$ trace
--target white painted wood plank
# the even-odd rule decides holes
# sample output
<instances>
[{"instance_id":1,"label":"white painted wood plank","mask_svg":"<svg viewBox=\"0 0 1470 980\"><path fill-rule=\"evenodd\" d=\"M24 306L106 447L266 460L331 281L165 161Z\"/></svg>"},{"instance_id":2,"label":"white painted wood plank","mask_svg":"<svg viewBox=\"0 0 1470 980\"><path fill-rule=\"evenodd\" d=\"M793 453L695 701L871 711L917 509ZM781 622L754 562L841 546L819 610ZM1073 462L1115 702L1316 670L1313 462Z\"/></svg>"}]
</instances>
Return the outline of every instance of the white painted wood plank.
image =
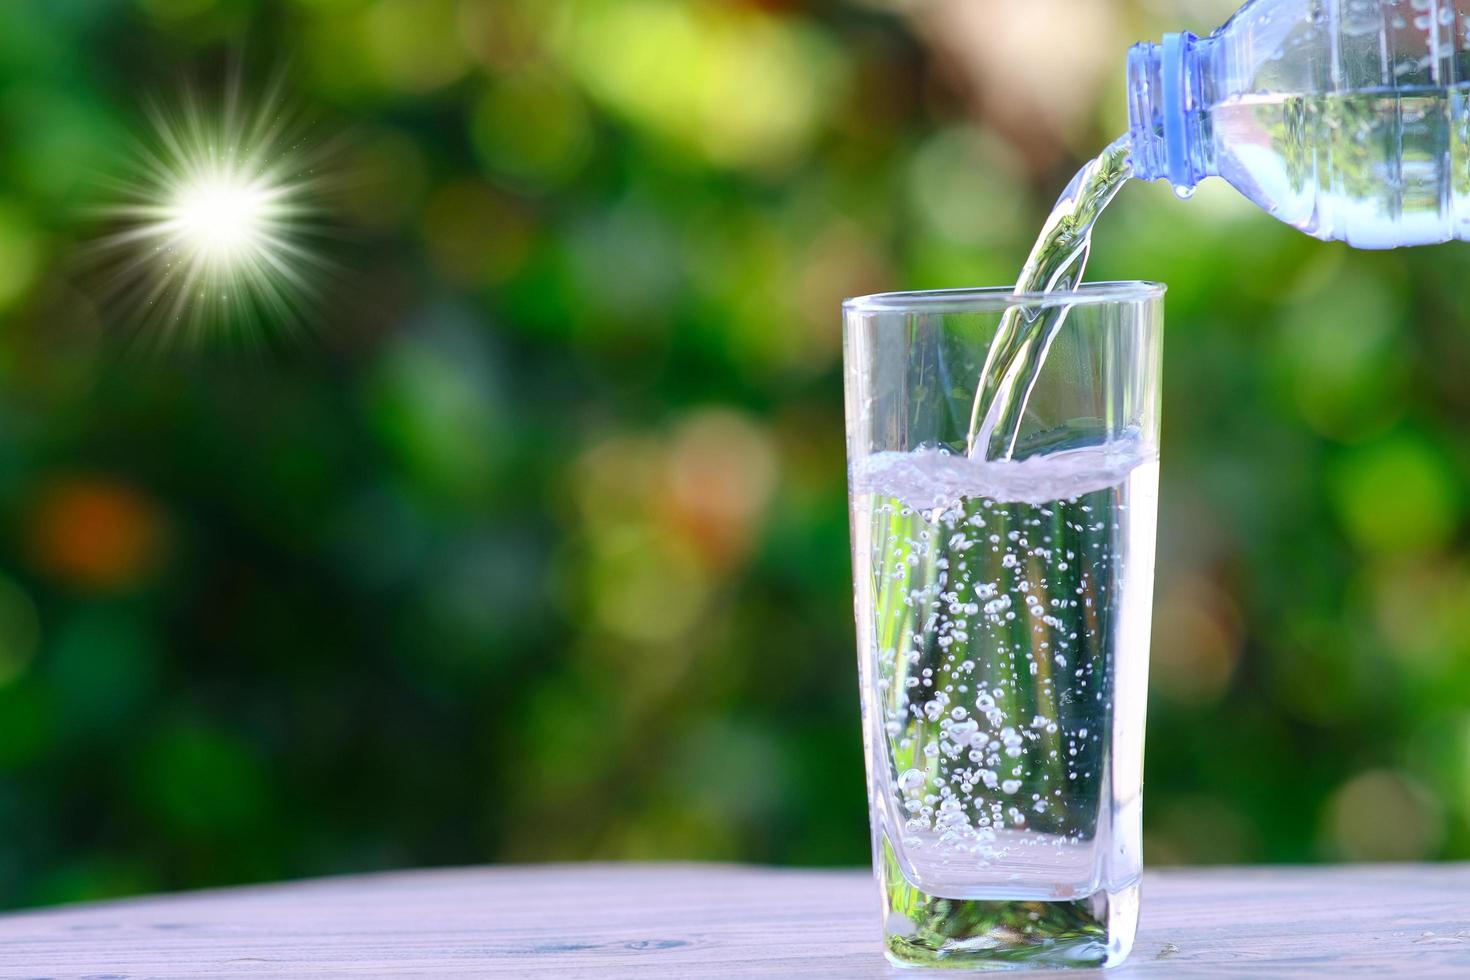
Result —
<instances>
[{"instance_id":1,"label":"white painted wood plank","mask_svg":"<svg viewBox=\"0 0 1470 980\"><path fill-rule=\"evenodd\" d=\"M833 977L913 976L886 966L879 949L876 888L866 872L781 870L705 865L561 865L407 872L164 896L0 916L0 978L437 977L689 977L788 976ZM1345 868L1231 869L1148 872L1140 933L1133 957L1109 978L1338 976L1351 975L1470 976L1470 865L1349 867Z\"/></svg>"}]
</instances>

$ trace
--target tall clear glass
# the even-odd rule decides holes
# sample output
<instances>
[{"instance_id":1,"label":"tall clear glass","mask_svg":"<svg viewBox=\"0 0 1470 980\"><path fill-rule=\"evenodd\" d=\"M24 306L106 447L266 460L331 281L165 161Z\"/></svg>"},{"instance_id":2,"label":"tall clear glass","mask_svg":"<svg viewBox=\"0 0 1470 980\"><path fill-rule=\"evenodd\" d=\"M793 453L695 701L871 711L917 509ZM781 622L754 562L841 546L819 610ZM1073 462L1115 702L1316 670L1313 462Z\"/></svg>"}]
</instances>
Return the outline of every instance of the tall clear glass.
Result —
<instances>
[{"instance_id":1,"label":"tall clear glass","mask_svg":"<svg viewBox=\"0 0 1470 980\"><path fill-rule=\"evenodd\" d=\"M1142 757L1156 523L1163 285L1109 282L1051 294L1015 295L1004 289L881 294L843 304L851 519L861 691L874 858L889 958L900 965L1099 966L1121 962L1134 940L1140 882ZM1010 458L978 460L965 455L974 395L993 338L1008 308L1032 323L1061 323L1016 391L1029 390Z\"/></svg>"}]
</instances>

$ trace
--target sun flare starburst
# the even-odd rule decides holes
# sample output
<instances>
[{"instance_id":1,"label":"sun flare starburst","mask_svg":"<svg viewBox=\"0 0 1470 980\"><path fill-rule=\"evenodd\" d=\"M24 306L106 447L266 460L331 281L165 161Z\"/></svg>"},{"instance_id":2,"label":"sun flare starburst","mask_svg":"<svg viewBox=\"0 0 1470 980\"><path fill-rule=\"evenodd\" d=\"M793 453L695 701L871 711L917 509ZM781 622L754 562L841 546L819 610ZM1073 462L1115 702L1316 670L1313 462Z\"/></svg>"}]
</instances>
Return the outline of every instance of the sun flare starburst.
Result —
<instances>
[{"instance_id":1,"label":"sun flare starburst","mask_svg":"<svg viewBox=\"0 0 1470 980\"><path fill-rule=\"evenodd\" d=\"M222 172L203 175L191 183L180 188L164 210L166 216L161 223L160 232L172 236L180 250L188 250L191 260L215 267L226 267L255 258L273 246L273 225L279 224L281 216L279 204L283 190L239 174Z\"/></svg>"},{"instance_id":2,"label":"sun flare starburst","mask_svg":"<svg viewBox=\"0 0 1470 980\"><path fill-rule=\"evenodd\" d=\"M96 241L93 249L107 260L107 287L142 323L151 342L198 341L225 332L256 339L300 327L320 276L329 267L312 242L322 232L320 200L324 151L304 138L304 124L282 105L280 84L270 86L254 112L244 109L236 81L216 111L208 111L194 92L188 92L175 110L151 106L152 135L135 148L126 178L109 182L119 201L100 210L113 229Z\"/></svg>"}]
</instances>

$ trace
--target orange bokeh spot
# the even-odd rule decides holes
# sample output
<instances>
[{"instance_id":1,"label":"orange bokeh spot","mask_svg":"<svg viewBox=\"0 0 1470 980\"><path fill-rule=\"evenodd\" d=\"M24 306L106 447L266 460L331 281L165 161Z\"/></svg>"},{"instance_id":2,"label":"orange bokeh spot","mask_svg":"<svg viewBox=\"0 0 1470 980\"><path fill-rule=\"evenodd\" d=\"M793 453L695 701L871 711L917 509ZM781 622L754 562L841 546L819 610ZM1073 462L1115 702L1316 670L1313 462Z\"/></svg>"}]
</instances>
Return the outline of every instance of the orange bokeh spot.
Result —
<instances>
[{"instance_id":1,"label":"orange bokeh spot","mask_svg":"<svg viewBox=\"0 0 1470 980\"><path fill-rule=\"evenodd\" d=\"M37 566L44 572L77 586L101 589L119 589L135 584L153 570L163 545L163 522L154 504L134 488L104 478L78 477L55 482L42 492L33 511L28 531L31 554Z\"/></svg>"}]
</instances>

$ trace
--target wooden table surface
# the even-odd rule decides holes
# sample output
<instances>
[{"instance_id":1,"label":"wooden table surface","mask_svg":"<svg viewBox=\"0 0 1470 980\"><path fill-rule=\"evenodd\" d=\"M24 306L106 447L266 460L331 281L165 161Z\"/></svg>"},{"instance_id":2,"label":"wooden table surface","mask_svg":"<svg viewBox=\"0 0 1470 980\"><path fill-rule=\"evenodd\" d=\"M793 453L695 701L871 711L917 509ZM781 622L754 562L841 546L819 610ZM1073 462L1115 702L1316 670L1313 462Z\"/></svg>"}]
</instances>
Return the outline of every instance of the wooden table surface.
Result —
<instances>
[{"instance_id":1,"label":"wooden table surface","mask_svg":"<svg viewBox=\"0 0 1470 980\"><path fill-rule=\"evenodd\" d=\"M895 971L880 956L876 889L866 871L801 871L706 865L555 865L391 873L89 904L0 916L0 977L175 978L250 977L667 977L796 976L829 977L916 976L928 971ZM1108 977L1470 976L1470 865L1317 868L1170 870L1147 872L1139 937L1131 959Z\"/></svg>"}]
</instances>

